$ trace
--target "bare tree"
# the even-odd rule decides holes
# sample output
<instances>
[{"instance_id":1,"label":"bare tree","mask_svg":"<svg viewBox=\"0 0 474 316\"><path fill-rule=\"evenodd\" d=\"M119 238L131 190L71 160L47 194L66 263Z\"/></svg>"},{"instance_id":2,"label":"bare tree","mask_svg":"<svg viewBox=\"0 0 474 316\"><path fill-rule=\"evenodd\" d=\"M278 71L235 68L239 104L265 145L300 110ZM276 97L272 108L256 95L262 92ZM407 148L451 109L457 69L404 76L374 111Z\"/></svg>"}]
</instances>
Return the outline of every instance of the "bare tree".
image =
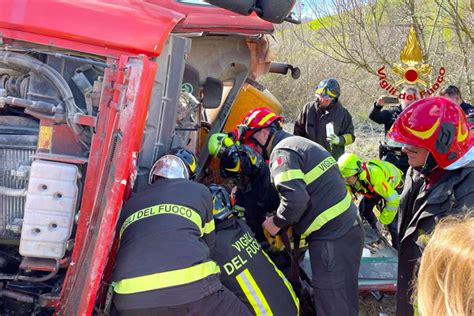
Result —
<instances>
[{"instance_id":1,"label":"bare tree","mask_svg":"<svg viewBox=\"0 0 474 316\"><path fill-rule=\"evenodd\" d=\"M448 26L454 31L456 39L455 44L455 48L459 53L462 60L462 66L461 77L459 81L464 83L469 96L472 100L474 93L474 81L472 77L470 62L472 63L473 54L472 52L474 44L473 25L474 23L472 14L463 15L459 12L472 12L474 8L473 7L469 8L466 0L464 6L456 0L434 0L440 9L446 12L448 19ZM472 6L474 2L470 2Z\"/></svg>"},{"instance_id":2,"label":"bare tree","mask_svg":"<svg viewBox=\"0 0 474 316\"><path fill-rule=\"evenodd\" d=\"M412 0L403 0L399 2L386 0L306 0L305 5L315 18L313 22L294 27L293 31L297 39L313 51L337 62L342 67L354 66L358 70L377 76L377 69L382 65L393 68L398 60L410 27L414 28L422 53L421 64L447 67L451 72L447 79L453 81L466 91L469 98L473 96L473 83L470 64L472 63L473 47L473 15L466 1L464 7L456 0L436 0L432 1ZM435 71L429 78L428 85L438 78Z\"/></svg>"}]
</instances>

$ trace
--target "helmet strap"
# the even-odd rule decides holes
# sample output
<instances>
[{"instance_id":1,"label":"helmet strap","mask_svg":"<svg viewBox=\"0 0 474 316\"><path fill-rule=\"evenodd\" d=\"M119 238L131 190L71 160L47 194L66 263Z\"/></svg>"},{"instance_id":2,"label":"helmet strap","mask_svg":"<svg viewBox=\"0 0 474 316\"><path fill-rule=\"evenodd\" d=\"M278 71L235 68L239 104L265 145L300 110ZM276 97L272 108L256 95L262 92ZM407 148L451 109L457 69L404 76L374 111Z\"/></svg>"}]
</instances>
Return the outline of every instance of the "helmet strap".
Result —
<instances>
[{"instance_id":1,"label":"helmet strap","mask_svg":"<svg viewBox=\"0 0 474 316\"><path fill-rule=\"evenodd\" d=\"M438 165L430 151L427 156L427 158L424 165L423 165L419 171L421 174L426 176L427 175L431 173Z\"/></svg>"},{"instance_id":2,"label":"helmet strap","mask_svg":"<svg viewBox=\"0 0 474 316\"><path fill-rule=\"evenodd\" d=\"M266 144L261 144L253 135L249 138L251 138L253 143L257 146L259 146L262 150L262 157L266 160L268 159L267 155L268 156L266 148L267 148L270 138L271 135L270 134L265 143Z\"/></svg>"},{"instance_id":3,"label":"helmet strap","mask_svg":"<svg viewBox=\"0 0 474 316\"><path fill-rule=\"evenodd\" d=\"M264 160L268 160L270 155L269 150L269 144L272 143L276 132L279 129L273 124L268 127L269 129L269 134L264 145L262 147L263 151L262 156Z\"/></svg>"},{"instance_id":4,"label":"helmet strap","mask_svg":"<svg viewBox=\"0 0 474 316\"><path fill-rule=\"evenodd\" d=\"M271 135L269 135L264 144L261 143L253 136L257 133L269 127L265 127L257 130L249 137L255 145L261 148L262 150L262 157L266 160L267 160L266 155L267 157L266 149L268 145Z\"/></svg>"}]
</instances>

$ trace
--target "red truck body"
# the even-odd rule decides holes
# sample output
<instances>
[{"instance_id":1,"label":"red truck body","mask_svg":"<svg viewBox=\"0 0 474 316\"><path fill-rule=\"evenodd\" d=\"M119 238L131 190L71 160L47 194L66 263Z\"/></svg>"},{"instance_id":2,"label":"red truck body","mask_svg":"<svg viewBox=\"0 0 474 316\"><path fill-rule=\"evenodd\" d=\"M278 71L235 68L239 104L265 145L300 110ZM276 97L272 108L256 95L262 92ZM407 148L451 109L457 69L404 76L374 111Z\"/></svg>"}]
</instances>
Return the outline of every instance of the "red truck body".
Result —
<instances>
[{"instance_id":1,"label":"red truck body","mask_svg":"<svg viewBox=\"0 0 474 316\"><path fill-rule=\"evenodd\" d=\"M171 35L198 36L209 33L254 40L262 34L273 32L273 26L254 15L242 16L217 7L193 5L170 0L130 1L119 1L3 0L0 11L0 37L4 52L8 57L8 52L51 55L66 60L70 57L99 59L104 68L102 86L96 111L98 115L80 113L74 119L77 124L93 129L87 154L83 155L74 135L65 124L59 124L50 118L37 115L40 133L38 148L32 158L80 166L84 172L81 178L82 192L71 239L74 246L61 261L61 267L66 270L59 294L44 294L34 298L35 304L42 307L53 306L57 315L91 315L93 311L100 312L103 305L107 288L107 279L113 260L116 221L123 201L131 191L137 174L137 161L141 148L156 72L167 65L159 63L159 57ZM52 134L42 134L43 127L52 128Z\"/></svg>"}]
</instances>

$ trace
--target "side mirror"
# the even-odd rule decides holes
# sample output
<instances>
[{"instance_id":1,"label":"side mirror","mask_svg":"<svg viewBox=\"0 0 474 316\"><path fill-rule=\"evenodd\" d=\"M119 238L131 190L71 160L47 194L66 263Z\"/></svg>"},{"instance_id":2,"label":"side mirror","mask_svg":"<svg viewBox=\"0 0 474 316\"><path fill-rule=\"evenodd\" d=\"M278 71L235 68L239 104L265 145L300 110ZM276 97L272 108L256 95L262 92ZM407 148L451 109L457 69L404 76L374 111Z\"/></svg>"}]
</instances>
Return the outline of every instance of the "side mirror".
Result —
<instances>
[{"instance_id":1,"label":"side mirror","mask_svg":"<svg viewBox=\"0 0 474 316\"><path fill-rule=\"evenodd\" d=\"M256 0L207 0L205 1L211 4L231 11L242 15L250 15L254 9L256 4Z\"/></svg>"},{"instance_id":2,"label":"side mirror","mask_svg":"<svg viewBox=\"0 0 474 316\"><path fill-rule=\"evenodd\" d=\"M293 79L297 79L300 77L301 73L300 69L289 64L283 63L272 62L270 66L269 72L272 73L276 73L285 75L290 71Z\"/></svg>"},{"instance_id":3,"label":"side mirror","mask_svg":"<svg viewBox=\"0 0 474 316\"><path fill-rule=\"evenodd\" d=\"M211 4L234 12L243 15L248 15L254 11L256 12L259 17L269 22L278 24L287 21L293 23L298 23L300 22L292 18L290 14L297 0L204 0Z\"/></svg>"},{"instance_id":4,"label":"side mirror","mask_svg":"<svg viewBox=\"0 0 474 316\"><path fill-rule=\"evenodd\" d=\"M203 98L202 102L205 109L214 109L219 107L220 105L223 93L223 82L215 78L207 77L204 85L203 92Z\"/></svg>"},{"instance_id":5,"label":"side mirror","mask_svg":"<svg viewBox=\"0 0 474 316\"><path fill-rule=\"evenodd\" d=\"M285 21L290 14L297 0L277 0L279 1L271 0L262 0L260 6L261 12L256 11L259 16L263 19L272 23L280 24Z\"/></svg>"}]
</instances>

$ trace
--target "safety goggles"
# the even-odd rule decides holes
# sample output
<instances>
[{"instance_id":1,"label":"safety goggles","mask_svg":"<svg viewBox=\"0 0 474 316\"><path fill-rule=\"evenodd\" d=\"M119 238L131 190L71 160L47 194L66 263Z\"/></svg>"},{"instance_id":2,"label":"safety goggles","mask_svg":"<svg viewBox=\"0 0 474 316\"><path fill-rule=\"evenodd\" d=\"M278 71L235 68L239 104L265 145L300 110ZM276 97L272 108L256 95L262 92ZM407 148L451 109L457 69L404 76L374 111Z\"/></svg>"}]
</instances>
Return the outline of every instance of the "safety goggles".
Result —
<instances>
[{"instance_id":1,"label":"safety goggles","mask_svg":"<svg viewBox=\"0 0 474 316\"><path fill-rule=\"evenodd\" d=\"M326 88L315 89L315 96L320 97L327 100L331 100L335 98L337 96L328 89Z\"/></svg>"},{"instance_id":2,"label":"safety goggles","mask_svg":"<svg viewBox=\"0 0 474 316\"><path fill-rule=\"evenodd\" d=\"M315 93L315 97L319 99L323 99L328 101L332 101L334 98L326 94L319 93Z\"/></svg>"}]
</instances>

